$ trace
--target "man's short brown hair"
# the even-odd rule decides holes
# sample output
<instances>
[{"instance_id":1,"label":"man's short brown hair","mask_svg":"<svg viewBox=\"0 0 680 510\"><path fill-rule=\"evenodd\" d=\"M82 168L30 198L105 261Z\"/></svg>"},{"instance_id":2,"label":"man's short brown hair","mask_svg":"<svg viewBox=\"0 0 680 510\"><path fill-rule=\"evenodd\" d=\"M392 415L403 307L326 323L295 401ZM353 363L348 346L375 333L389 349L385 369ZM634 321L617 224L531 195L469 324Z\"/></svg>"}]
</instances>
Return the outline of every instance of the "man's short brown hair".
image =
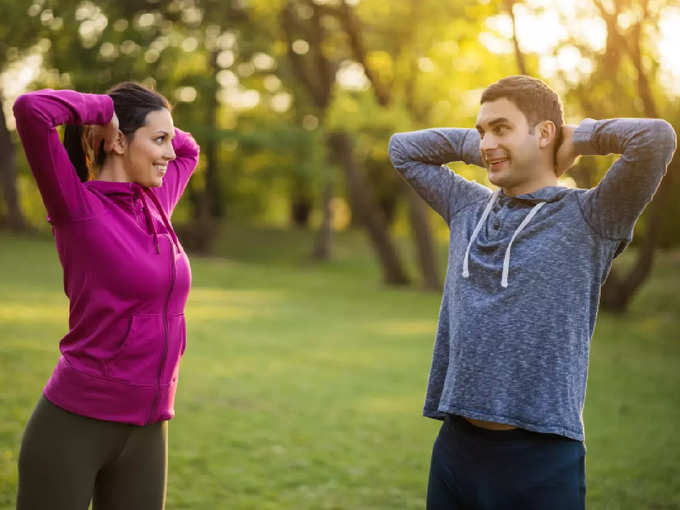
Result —
<instances>
[{"instance_id":1,"label":"man's short brown hair","mask_svg":"<svg viewBox=\"0 0 680 510\"><path fill-rule=\"evenodd\" d=\"M542 81L535 78L523 75L515 75L506 77L488 86L482 93L480 104L503 98L510 100L525 116L531 129L539 122L549 120L555 124L556 130L556 147L559 147L561 140L561 129L564 123L562 103L557 93Z\"/></svg>"}]
</instances>

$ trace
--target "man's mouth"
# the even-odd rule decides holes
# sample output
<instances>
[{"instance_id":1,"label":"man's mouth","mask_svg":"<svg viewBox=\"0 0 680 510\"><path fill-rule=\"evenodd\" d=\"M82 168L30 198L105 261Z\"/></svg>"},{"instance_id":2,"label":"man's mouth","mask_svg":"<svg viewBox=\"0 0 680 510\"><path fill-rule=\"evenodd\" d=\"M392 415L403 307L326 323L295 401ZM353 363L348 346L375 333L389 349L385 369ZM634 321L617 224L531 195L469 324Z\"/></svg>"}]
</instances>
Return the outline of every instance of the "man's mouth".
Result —
<instances>
[{"instance_id":1,"label":"man's mouth","mask_svg":"<svg viewBox=\"0 0 680 510\"><path fill-rule=\"evenodd\" d=\"M497 170L501 168L507 163L509 163L509 158L495 158L493 159L487 159L487 164L490 170Z\"/></svg>"}]
</instances>

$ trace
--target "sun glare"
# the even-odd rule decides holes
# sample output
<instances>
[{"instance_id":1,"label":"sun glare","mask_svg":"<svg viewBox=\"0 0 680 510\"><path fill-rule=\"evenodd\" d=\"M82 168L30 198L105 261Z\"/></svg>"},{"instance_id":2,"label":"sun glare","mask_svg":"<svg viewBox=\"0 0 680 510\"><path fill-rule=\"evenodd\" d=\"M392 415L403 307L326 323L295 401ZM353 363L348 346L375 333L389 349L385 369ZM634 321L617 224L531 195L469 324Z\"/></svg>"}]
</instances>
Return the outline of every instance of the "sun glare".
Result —
<instances>
[{"instance_id":1,"label":"sun glare","mask_svg":"<svg viewBox=\"0 0 680 510\"><path fill-rule=\"evenodd\" d=\"M662 65L662 79L673 94L680 94L680 58L677 51L680 47L680 32L677 27L680 27L680 6L666 9L660 23L660 29L661 35L659 45L659 55Z\"/></svg>"},{"instance_id":2,"label":"sun glare","mask_svg":"<svg viewBox=\"0 0 680 510\"><path fill-rule=\"evenodd\" d=\"M592 65L579 51L575 46L568 46L568 40L573 39L595 51L601 51L605 48L607 33L606 25L590 0L577 0L568 3L551 0L530 0L524 4L517 4L514 9L519 44L522 51L539 55L540 74L547 77L553 76L559 71L572 73L574 80L591 71ZM658 55L661 66L661 73L664 84L674 93L680 92L680 60L677 56L677 50L680 46L680 7L665 7L660 17L660 36L657 43ZM480 41L493 53L510 53L514 50L512 44L512 21L506 13L489 17L486 24L490 31L480 34Z\"/></svg>"}]
</instances>

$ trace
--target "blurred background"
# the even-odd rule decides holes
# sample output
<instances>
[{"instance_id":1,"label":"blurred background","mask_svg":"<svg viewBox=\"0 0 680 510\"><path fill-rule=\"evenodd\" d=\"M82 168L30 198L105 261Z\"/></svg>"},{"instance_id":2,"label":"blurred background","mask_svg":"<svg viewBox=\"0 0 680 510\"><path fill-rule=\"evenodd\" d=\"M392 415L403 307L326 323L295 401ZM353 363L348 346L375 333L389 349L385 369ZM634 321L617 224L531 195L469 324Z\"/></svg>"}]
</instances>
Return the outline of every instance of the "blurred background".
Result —
<instances>
[{"instance_id":1,"label":"blurred background","mask_svg":"<svg viewBox=\"0 0 680 510\"><path fill-rule=\"evenodd\" d=\"M528 74L545 80L564 100L566 122L575 123L586 117L661 117L680 127L680 5L674 0L477 1L393 0L0 0L0 473L0 507L12 508L16 481L16 457L22 429L57 357L57 341L66 332L68 306L61 289L61 274L44 209L17 137L11 106L20 93L41 88L68 88L100 94L122 80L136 80L163 93L173 104L175 125L192 133L201 146L200 166L172 220L192 257L194 285L187 312L190 335L171 438L168 508L423 508L429 455L437 424L420 416L446 262L448 228L399 178L388 161L387 144L391 133L437 126L473 127L483 87L508 74ZM676 155L658 192L638 224L634 243L616 263L603 290L601 316L593 343L587 410L589 503L593 508L680 508L680 440L673 430L680 417L679 377L680 281L680 156ZM567 186L592 187L601 179L614 157L583 158L561 181ZM452 164L463 176L488 185L484 169Z\"/></svg>"}]
</instances>

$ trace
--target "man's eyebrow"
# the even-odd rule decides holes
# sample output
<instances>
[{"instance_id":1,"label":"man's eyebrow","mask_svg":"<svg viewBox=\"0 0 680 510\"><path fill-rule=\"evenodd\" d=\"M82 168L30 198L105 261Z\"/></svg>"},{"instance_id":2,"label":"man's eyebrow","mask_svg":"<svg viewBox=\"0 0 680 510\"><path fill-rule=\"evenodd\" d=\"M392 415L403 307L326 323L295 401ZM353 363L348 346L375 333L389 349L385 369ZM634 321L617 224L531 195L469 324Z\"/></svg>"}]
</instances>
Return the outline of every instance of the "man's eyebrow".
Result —
<instances>
[{"instance_id":1,"label":"man's eyebrow","mask_svg":"<svg viewBox=\"0 0 680 510\"><path fill-rule=\"evenodd\" d=\"M508 124L511 122L506 118L502 117L498 117L493 119L487 123L490 127L492 127L496 125L506 123L504 124ZM482 126L480 124L476 124L476 126L475 126L478 131L482 130Z\"/></svg>"}]
</instances>

